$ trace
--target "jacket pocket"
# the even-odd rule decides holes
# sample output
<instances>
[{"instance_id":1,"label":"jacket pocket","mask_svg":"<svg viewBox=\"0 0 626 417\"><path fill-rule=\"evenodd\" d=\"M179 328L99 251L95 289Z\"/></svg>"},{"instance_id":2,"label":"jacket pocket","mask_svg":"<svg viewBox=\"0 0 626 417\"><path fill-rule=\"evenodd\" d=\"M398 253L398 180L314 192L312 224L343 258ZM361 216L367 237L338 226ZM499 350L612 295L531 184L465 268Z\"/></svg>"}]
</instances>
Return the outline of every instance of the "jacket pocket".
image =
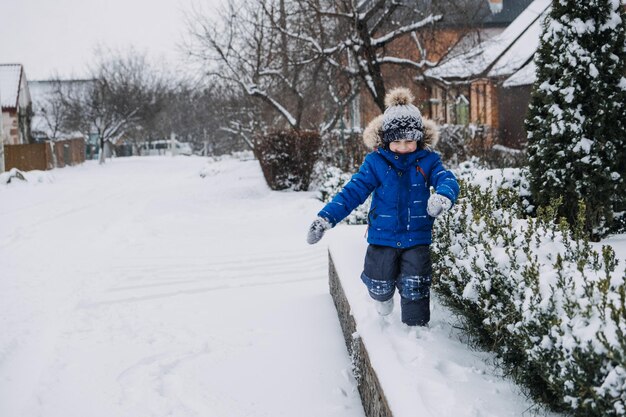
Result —
<instances>
[{"instance_id":1,"label":"jacket pocket","mask_svg":"<svg viewBox=\"0 0 626 417\"><path fill-rule=\"evenodd\" d=\"M396 216L382 214L378 214L372 221L371 225L375 230L394 231L397 229L398 220Z\"/></svg>"},{"instance_id":2,"label":"jacket pocket","mask_svg":"<svg viewBox=\"0 0 626 417\"><path fill-rule=\"evenodd\" d=\"M434 219L426 213L420 211L413 215L410 216L410 231L427 231L431 230L434 223Z\"/></svg>"}]
</instances>

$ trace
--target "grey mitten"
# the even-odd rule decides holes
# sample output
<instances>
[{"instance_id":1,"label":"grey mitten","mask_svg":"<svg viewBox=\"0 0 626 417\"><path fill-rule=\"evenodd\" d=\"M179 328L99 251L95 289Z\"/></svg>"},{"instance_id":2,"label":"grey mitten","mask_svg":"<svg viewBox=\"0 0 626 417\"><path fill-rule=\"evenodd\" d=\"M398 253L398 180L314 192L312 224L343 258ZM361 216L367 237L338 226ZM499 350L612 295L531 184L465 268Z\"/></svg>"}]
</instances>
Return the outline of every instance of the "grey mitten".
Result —
<instances>
[{"instance_id":1,"label":"grey mitten","mask_svg":"<svg viewBox=\"0 0 626 417\"><path fill-rule=\"evenodd\" d=\"M432 194L429 199L427 205L427 213L432 217L437 217L445 212L451 208L452 204L449 198L439 194Z\"/></svg>"},{"instance_id":2,"label":"grey mitten","mask_svg":"<svg viewBox=\"0 0 626 417\"><path fill-rule=\"evenodd\" d=\"M320 241L324 234L326 230L327 230L333 227L325 218L319 217L310 225L307 237L307 242L310 244L314 244Z\"/></svg>"}]
</instances>

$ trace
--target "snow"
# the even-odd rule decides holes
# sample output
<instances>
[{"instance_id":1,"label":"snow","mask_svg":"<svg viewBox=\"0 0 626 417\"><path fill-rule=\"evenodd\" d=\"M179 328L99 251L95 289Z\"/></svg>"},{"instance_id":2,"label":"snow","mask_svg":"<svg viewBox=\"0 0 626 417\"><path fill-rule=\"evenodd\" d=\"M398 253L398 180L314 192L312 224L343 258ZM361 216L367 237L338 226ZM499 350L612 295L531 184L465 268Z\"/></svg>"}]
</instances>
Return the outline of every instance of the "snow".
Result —
<instances>
[{"instance_id":1,"label":"snow","mask_svg":"<svg viewBox=\"0 0 626 417\"><path fill-rule=\"evenodd\" d=\"M615 252L616 258L620 261L622 265L626 265L626 234L612 235L604 239L600 242L590 242L594 249L601 253L602 247L604 245L610 245Z\"/></svg>"},{"instance_id":2,"label":"snow","mask_svg":"<svg viewBox=\"0 0 626 417\"><path fill-rule=\"evenodd\" d=\"M0 173L0 185L4 185L10 183L11 181L18 182L23 181L30 186L39 183L50 183L54 182L54 175L50 172L35 170L24 172L21 171L16 168L12 168L12 169L6 172Z\"/></svg>"},{"instance_id":3,"label":"snow","mask_svg":"<svg viewBox=\"0 0 626 417\"><path fill-rule=\"evenodd\" d=\"M619 12L619 8L620 6L618 2L614 2L611 6L611 12L608 21L599 28L600 31L609 30L613 30L618 27L622 24L622 19Z\"/></svg>"},{"instance_id":4,"label":"snow","mask_svg":"<svg viewBox=\"0 0 626 417\"><path fill-rule=\"evenodd\" d=\"M496 62L489 72L487 76L496 77L510 75L521 68L531 60L535 52L539 48L540 37L543 29L542 26L545 18L549 12L550 7L541 14L540 18L536 19L528 28Z\"/></svg>"},{"instance_id":5,"label":"snow","mask_svg":"<svg viewBox=\"0 0 626 417\"><path fill-rule=\"evenodd\" d=\"M199 175L207 160L193 157L143 157L112 160L102 167L90 161L82 166L53 170L54 183L13 181L0 187L0 266L0 325L5 331L0 336L0 416L119 416L363 416L336 312L328 292L326 247L305 244L306 227L321 206L312 193L272 192L266 186L257 161L226 160L213 162L210 176Z\"/></svg>"},{"instance_id":6,"label":"snow","mask_svg":"<svg viewBox=\"0 0 626 417\"><path fill-rule=\"evenodd\" d=\"M536 78L536 66L534 60L531 61L508 78L504 81L503 85L505 88L531 85L535 82Z\"/></svg>"},{"instance_id":7,"label":"snow","mask_svg":"<svg viewBox=\"0 0 626 417\"><path fill-rule=\"evenodd\" d=\"M512 45L519 43L514 49L528 57L532 56L538 44L538 40L529 45L519 42L523 38L527 41L523 34L532 27L529 37L536 32L535 24L550 6L551 0L535 0L500 34L486 41L475 48L465 53L457 54L453 52L449 55L453 58L444 61L435 68L425 71L428 77L465 78L481 74L489 69L489 67L505 55L509 58L518 61L514 54L509 57L506 53ZM515 62L517 68L513 68L504 58L500 65L507 66L511 72L522 65L527 61Z\"/></svg>"},{"instance_id":8,"label":"snow","mask_svg":"<svg viewBox=\"0 0 626 417\"><path fill-rule=\"evenodd\" d=\"M594 142L586 138L581 138L572 149L573 151L578 153L582 151L586 154L589 154L592 146Z\"/></svg>"},{"instance_id":9,"label":"snow","mask_svg":"<svg viewBox=\"0 0 626 417\"><path fill-rule=\"evenodd\" d=\"M15 108L17 105L21 75L21 65L17 64L6 64L4 65L0 65L0 103L2 108Z\"/></svg>"},{"instance_id":10,"label":"snow","mask_svg":"<svg viewBox=\"0 0 626 417\"><path fill-rule=\"evenodd\" d=\"M513 383L499 375L492 364L496 361L493 355L485 352L470 350L462 340L462 334L454 327L459 325L451 312L440 304L436 297L431 302L431 320L429 329L408 327L400 322L399 295L397 293L394 312L388 317L378 317L375 307L359 277L361 273L367 244L364 238L365 226L339 226L329 232L330 250L357 325L357 333L367 347L369 357L385 392L386 398L395 417L413 416L428 417L452 416L459 417L471 416L498 417L533 415L557 416L557 414L539 412L533 404L524 397Z\"/></svg>"},{"instance_id":11,"label":"snow","mask_svg":"<svg viewBox=\"0 0 626 417\"><path fill-rule=\"evenodd\" d=\"M327 250L330 246L358 324L358 332L369 352L396 416L531 416L537 411L512 382L498 376L494 355L469 349L453 315L435 299L430 329L411 329L400 323L399 302L389 318L379 318L359 278L366 246L363 226L337 226L316 246L305 244L306 228L322 205L312 192L273 192L267 188L257 161L228 158L209 161L195 157L136 157L113 159L101 167L94 160L77 167L26 173L27 180L0 185L0 266L0 294L0 327L11 330L0 334L0 416L185 416L364 416L350 362L328 288ZM626 258L626 238L619 235L608 240L622 259ZM515 180L517 171L491 172Z\"/></svg>"}]
</instances>

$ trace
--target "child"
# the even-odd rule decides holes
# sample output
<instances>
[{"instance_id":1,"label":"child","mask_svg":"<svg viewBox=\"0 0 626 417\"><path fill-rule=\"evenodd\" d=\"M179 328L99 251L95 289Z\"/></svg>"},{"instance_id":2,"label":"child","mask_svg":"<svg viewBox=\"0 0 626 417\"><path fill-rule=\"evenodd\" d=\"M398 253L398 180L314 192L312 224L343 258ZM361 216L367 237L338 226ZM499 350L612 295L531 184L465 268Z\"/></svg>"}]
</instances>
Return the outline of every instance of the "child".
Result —
<instances>
[{"instance_id":1,"label":"child","mask_svg":"<svg viewBox=\"0 0 626 417\"><path fill-rule=\"evenodd\" d=\"M410 326L426 326L430 319L430 295L431 273L430 247L434 218L449 210L457 198L459 191L458 184L453 174L444 168L439 156L431 150L436 145L438 134L434 122L422 119L420 112L412 103L413 97L408 89L398 88L389 92L385 99L386 111L371 122L363 133L364 144L374 150L368 154L359 170L336 196L318 213L318 217L310 226L307 238L308 243L313 244L318 242L326 231L344 219L352 210L365 201L370 194L374 192L368 217L368 246L361 278L367 287L370 296L375 300L379 315L389 315L393 308L393 295L397 286L401 297L402 321ZM431 185L435 191L434 195L429 193Z\"/></svg>"}]
</instances>

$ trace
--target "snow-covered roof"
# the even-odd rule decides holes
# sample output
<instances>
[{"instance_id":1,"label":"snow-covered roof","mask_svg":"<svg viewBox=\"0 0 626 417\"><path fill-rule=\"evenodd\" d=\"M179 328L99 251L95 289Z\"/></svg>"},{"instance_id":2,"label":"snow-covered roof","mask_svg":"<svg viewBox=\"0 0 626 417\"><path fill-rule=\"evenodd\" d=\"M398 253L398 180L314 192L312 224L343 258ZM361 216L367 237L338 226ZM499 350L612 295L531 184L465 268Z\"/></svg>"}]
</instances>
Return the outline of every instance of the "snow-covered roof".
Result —
<instances>
[{"instance_id":1,"label":"snow-covered roof","mask_svg":"<svg viewBox=\"0 0 626 417\"><path fill-rule=\"evenodd\" d=\"M1 108L16 108L18 103L19 91L22 72L22 64L0 64L0 81L1 103Z\"/></svg>"},{"instance_id":2,"label":"snow-covered roof","mask_svg":"<svg viewBox=\"0 0 626 417\"><path fill-rule=\"evenodd\" d=\"M41 102L48 99L52 95L55 90L55 81L28 81L28 85L33 103Z\"/></svg>"},{"instance_id":3,"label":"snow-covered roof","mask_svg":"<svg viewBox=\"0 0 626 417\"><path fill-rule=\"evenodd\" d=\"M534 60L531 61L503 82L503 86L507 88L510 87L514 87L530 85L534 83L536 78L536 66Z\"/></svg>"},{"instance_id":4,"label":"snow-covered roof","mask_svg":"<svg viewBox=\"0 0 626 417\"><path fill-rule=\"evenodd\" d=\"M523 66L534 53L537 48L541 31L541 17L545 15L551 3L551 0L535 0L500 34L484 42L471 50L457 55L452 51L448 60L444 59L441 64L427 71L426 76L438 78L458 78L463 79L478 76L482 76L491 69L495 70L497 75L508 75Z\"/></svg>"},{"instance_id":5,"label":"snow-covered roof","mask_svg":"<svg viewBox=\"0 0 626 417\"><path fill-rule=\"evenodd\" d=\"M537 18L528 28L498 60L492 67L488 74L491 77L507 76L513 73L522 67L531 60L539 45L543 28L542 25L545 17L551 8L547 8L538 20Z\"/></svg>"},{"instance_id":6,"label":"snow-covered roof","mask_svg":"<svg viewBox=\"0 0 626 417\"><path fill-rule=\"evenodd\" d=\"M71 94L77 96L87 94L89 86L95 81L87 79L78 79L76 80L52 80L28 81L28 88L30 92L33 107L33 114L31 124L32 132L42 132L51 137L53 133L50 128L51 126L46 114L53 115L55 110L53 103L55 93L60 90L67 94ZM66 135L56 132L57 139L65 136L76 137L81 134L73 133ZM50 117L54 121L54 115Z\"/></svg>"}]
</instances>

